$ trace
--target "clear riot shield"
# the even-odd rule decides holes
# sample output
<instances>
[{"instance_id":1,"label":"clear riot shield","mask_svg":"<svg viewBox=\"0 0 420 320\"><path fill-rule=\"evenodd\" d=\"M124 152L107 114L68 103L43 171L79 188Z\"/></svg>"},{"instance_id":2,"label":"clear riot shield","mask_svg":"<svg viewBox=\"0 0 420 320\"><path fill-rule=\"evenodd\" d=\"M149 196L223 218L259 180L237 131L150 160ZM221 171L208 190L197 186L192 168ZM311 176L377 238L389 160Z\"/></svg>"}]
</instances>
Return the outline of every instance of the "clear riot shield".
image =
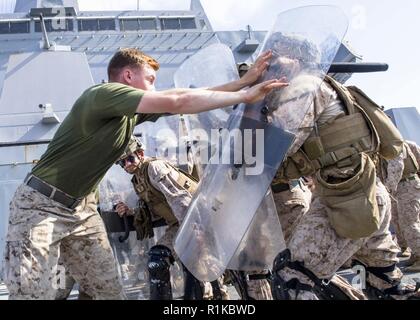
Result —
<instances>
[{"instance_id":1,"label":"clear riot shield","mask_svg":"<svg viewBox=\"0 0 420 320\"><path fill-rule=\"evenodd\" d=\"M160 117L156 122L145 122L143 123L135 129L135 135L139 136L145 148L145 157L154 157L164 159L187 172L191 173L193 166L189 157L188 158L189 141L186 127L183 118L179 115L177 115Z\"/></svg>"},{"instance_id":2,"label":"clear riot shield","mask_svg":"<svg viewBox=\"0 0 420 320\"><path fill-rule=\"evenodd\" d=\"M293 145L298 130L315 97L317 90L331 63L347 30L348 20L341 10L332 6L309 6L290 10L278 15L272 30L268 34L262 50L272 49L273 55L268 71L261 81L287 76L290 86L273 91L263 102L252 105L242 105L235 110L234 118L226 134L228 139L222 139L222 155L220 160L217 154L210 159L199 188L193 199L175 242L175 249L181 260L196 278L205 281L213 281L222 274L231 261L252 221L257 209L265 195L278 168Z\"/></svg>"},{"instance_id":3,"label":"clear riot shield","mask_svg":"<svg viewBox=\"0 0 420 320\"><path fill-rule=\"evenodd\" d=\"M262 269L269 269L276 254L285 248L285 244L275 205L271 193L268 193L259 208L240 246L229 264L228 268L234 270L252 271ZM230 48L223 44L213 44L199 51L184 62L174 74L175 87L186 88L212 87L240 79L238 73L233 54ZM215 153L218 145L211 140L212 132L218 134L220 129L227 129L230 117L233 111L233 106L197 114L184 116L190 141L194 142L192 146L194 163L200 180L211 155L211 150ZM203 66L209 66L210 73L203 73Z\"/></svg>"},{"instance_id":4,"label":"clear riot shield","mask_svg":"<svg viewBox=\"0 0 420 320\"><path fill-rule=\"evenodd\" d=\"M239 77L233 54L229 47L220 43L216 43L202 49L186 60L177 70L174 75L174 82L176 87L181 88L188 88L211 87L234 81L239 79ZM232 106L224 108L187 116L190 131L189 134L194 138L194 130L205 130L210 135L210 130L226 127L227 120L232 110Z\"/></svg>"},{"instance_id":5,"label":"clear riot shield","mask_svg":"<svg viewBox=\"0 0 420 320\"><path fill-rule=\"evenodd\" d=\"M229 47L221 43L217 43L200 50L183 63L174 74L174 83L177 88L189 88L212 87L240 79L238 73L233 54ZM199 177L201 178L212 152L215 152L216 146L211 144L211 137L212 131L217 132L222 128L227 128L228 119L233 110L232 106L224 108L205 112L198 114L184 116L186 128L193 153L194 163ZM202 72L206 70L209 72Z\"/></svg>"},{"instance_id":6,"label":"clear riot shield","mask_svg":"<svg viewBox=\"0 0 420 320\"><path fill-rule=\"evenodd\" d=\"M140 136L140 139L145 149L145 156L152 157L162 158L176 165L178 163L177 152L180 128L180 118L178 114L173 116L160 117L156 122L145 122L143 123L135 129L135 135Z\"/></svg>"},{"instance_id":7,"label":"clear riot shield","mask_svg":"<svg viewBox=\"0 0 420 320\"><path fill-rule=\"evenodd\" d=\"M269 189L264 197L237 249L228 264L227 269L245 271L251 271L268 270L272 268L272 264L278 253L286 249L286 245L282 229L279 220L271 189Z\"/></svg>"},{"instance_id":8,"label":"clear riot shield","mask_svg":"<svg viewBox=\"0 0 420 320\"><path fill-rule=\"evenodd\" d=\"M132 176L126 173L123 169L118 166L113 166L107 173L99 186L99 208L108 233L108 237L116 259L119 273L123 283L125 293L129 299L136 300L142 300L149 299L149 281L147 267L149 249L157 244L158 239L163 235L166 227L155 228L155 237L141 241L138 241L132 223L128 217L128 221L120 218L115 211L115 205L121 201L125 203L131 208L136 207L139 199L134 190L131 181ZM181 263L177 262L171 266L171 281L174 298L182 297L184 293L184 288L183 269Z\"/></svg>"}]
</instances>

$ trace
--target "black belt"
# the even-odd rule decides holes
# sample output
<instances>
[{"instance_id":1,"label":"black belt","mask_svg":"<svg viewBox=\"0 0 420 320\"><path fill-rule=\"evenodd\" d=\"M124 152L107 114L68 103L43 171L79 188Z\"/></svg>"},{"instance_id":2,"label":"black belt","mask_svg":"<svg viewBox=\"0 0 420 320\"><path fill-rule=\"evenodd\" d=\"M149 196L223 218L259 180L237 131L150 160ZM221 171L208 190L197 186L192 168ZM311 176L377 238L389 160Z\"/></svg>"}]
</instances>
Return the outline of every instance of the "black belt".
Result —
<instances>
[{"instance_id":1,"label":"black belt","mask_svg":"<svg viewBox=\"0 0 420 320\"><path fill-rule=\"evenodd\" d=\"M33 189L39 192L50 199L59 203L68 208L73 210L80 204L83 198L79 199L74 198L68 195L62 191L46 183L32 174L28 174L28 175L25 179L24 183Z\"/></svg>"},{"instance_id":2,"label":"black belt","mask_svg":"<svg viewBox=\"0 0 420 320\"><path fill-rule=\"evenodd\" d=\"M274 193L278 193L290 190L289 184L285 183L277 183L279 184L275 184L271 185L272 190Z\"/></svg>"}]
</instances>

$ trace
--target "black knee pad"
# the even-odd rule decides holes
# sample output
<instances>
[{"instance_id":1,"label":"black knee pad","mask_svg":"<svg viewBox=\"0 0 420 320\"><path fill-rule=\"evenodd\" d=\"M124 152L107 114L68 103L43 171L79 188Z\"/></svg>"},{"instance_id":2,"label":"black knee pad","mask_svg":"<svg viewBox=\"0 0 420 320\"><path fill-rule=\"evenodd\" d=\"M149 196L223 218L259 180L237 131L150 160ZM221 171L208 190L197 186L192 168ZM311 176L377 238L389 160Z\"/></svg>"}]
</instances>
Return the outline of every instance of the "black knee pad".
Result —
<instances>
[{"instance_id":1,"label":"black knee pad","mask_svg":"<svg viewBox=\"0 0 420 320\"><path fill-rule=\"evenodd\" d=\"M149 256L148 267L150 287L150 300L172 300L172 294L170 278L170 265L173 264L174 260L170 249L165 246L158 245L151 248L148 254Z\"/></svg>"},{"instance_id":2,"label":"black knee pad","mask_svg":"<svg viewBox=\"0 0 420 320\"><path fill-rule=\"evenodd\" d=\"M169 280L169 269L171 264L173 264L174 260L170 249L162 245L158 245L151 248L148 253L149 257L148 264L148 270L150 274L153 278L162 279L162 280L168 278Z\"/></svg>"}]
</instances>

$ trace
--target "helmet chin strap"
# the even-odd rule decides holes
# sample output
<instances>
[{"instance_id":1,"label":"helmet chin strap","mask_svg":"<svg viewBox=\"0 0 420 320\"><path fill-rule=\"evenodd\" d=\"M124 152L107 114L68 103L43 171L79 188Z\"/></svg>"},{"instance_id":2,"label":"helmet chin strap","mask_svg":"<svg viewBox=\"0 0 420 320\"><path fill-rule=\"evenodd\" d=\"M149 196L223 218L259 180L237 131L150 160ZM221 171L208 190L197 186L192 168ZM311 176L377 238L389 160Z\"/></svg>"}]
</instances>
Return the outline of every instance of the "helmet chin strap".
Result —
<instances>
[{"instance_id":1,"label":"helmet chin strap","mask_svg":"<svg viewBox=\"0 0 420 320\"><path fill-rule=\"evenodd\" d=\"M134 153L136 157L140 160L136 167L137 167L137 168L143 164L145 160L144 152L145 151L141 149L139 150L138 150Z\"/></svg>"},{"instance_id":2,"label":"helmet chin strap","mask_svg":"<svg viewBox=\"0 0 420 320\"><path fill-rule=\"evenodd\" d=\"M144 163L145 159L144 153L143 155L139 156L138 157L140 161L138 165L139 166Z\"/></svg>"}]
</instances>

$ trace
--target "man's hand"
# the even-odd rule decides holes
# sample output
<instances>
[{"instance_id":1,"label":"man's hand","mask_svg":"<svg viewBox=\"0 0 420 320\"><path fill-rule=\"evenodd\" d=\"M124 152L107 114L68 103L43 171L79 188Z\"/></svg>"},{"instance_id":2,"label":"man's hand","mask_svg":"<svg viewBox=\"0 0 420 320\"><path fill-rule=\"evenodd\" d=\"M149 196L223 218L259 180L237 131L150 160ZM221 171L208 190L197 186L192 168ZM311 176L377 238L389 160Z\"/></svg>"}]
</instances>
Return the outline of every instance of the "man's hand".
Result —
<instances>
[{"instance_id":1,"label":"man's hand","mask_svg":"<svg viewBox=\"0 0 420 320\"><path fill-rule=\"evenodd\" d=\"M275 79L266 81L254 86L250 88L245 91L245 103L250 104L263 100L265 97L271 90L280 88L290 85L286 82L286 78L283 78L279 79Z\"/></svg>"},{"instance_id":2,"label":"man's hand","mask_svg":"<svg viewBox=\"0 0 420 320\"><path fill-rule=\"evenodd\" d=\"M260 55L255 62L240 80L242 83L242 87L244 87L249 86L253 84L261 77L268 67L269 66L269 62L272 56L272 52L271 51L267 51Z\"/></svg>"},{"instance_id":3,"label":"man's hand","mask_svg":"<svg viewBox=\"0 0 420 320\"><path fill-rule=\"evenodd\" d=\"M132 211L125 203L121 202L116 205L116 209L115 209L117 213L120 217L123 217L125 215L132 215Z\"/></svg>"}]
</instances>

